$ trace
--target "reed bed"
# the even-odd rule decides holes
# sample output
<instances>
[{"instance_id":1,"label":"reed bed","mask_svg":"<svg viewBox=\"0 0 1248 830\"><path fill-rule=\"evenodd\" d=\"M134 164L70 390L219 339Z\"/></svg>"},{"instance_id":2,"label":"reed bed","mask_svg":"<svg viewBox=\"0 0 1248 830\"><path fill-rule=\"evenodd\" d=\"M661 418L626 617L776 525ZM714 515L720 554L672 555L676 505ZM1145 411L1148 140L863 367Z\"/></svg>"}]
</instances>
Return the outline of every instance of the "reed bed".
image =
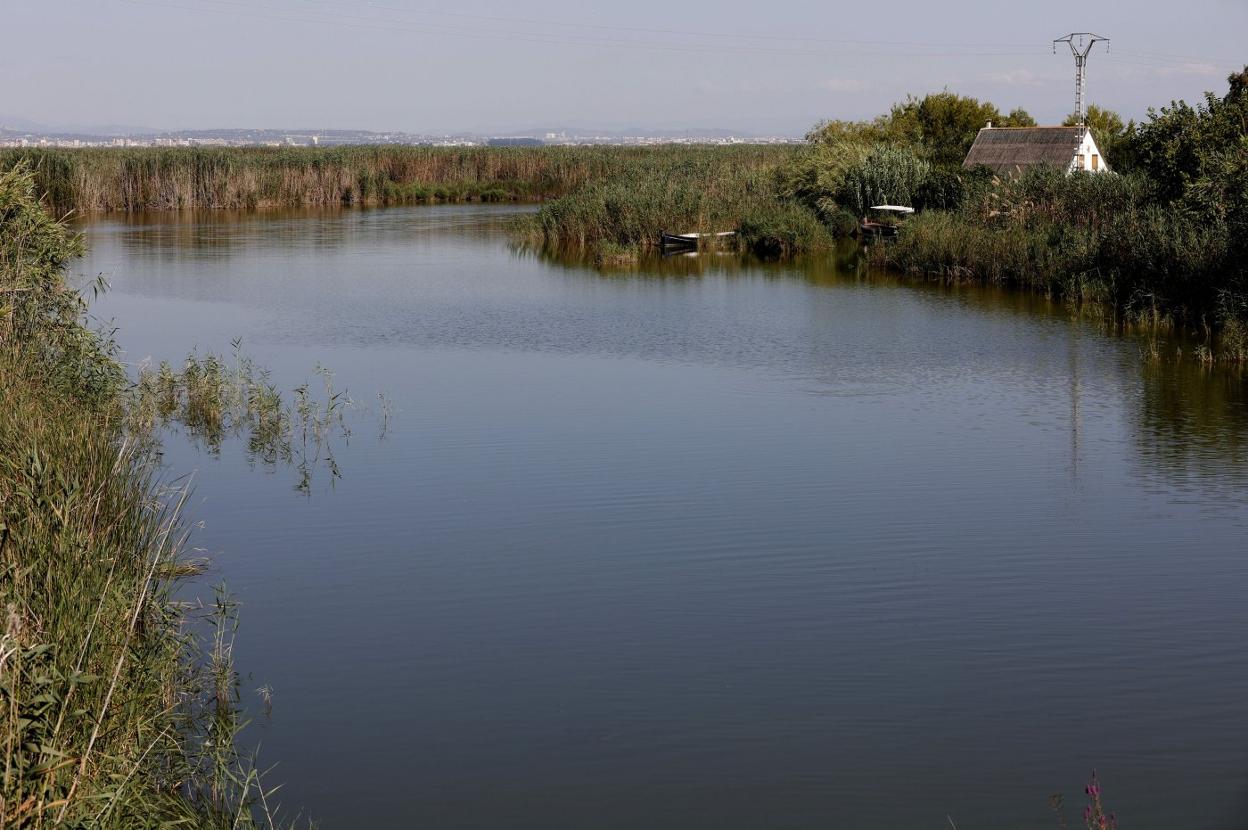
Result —
<instances>
[{"instance_id":1,"label":"reed bed","mask_svg":"<svg viewBox=\"0 0 1248 830\"><path fill-rule=\"evenodd\" d=\"M251 827L275 825L270 797L253 765L237 751L235 738L242 727L237 678L230 658L235 607L224 596L207 608L189 608L174 601L178 582L198 572L198 564L186 558L187 528L180 515L187 491L160 482L151 432L137 428L129 410L124 374L112 358L110 344L83 324L83 300L63 283L63 270L82 245L63 223L53 221L39 205L31 172L0 172L0 615L0 741L5 746L0 788L0 826L18 828ZM205 640L195 635L201 616L217 633Z\"/></svg>"},{"instance_id":2,"label":"reed bed","mask_svg":"<svg viewBox=\"0 0 1248 830\"><path fill-rule=\"evenodd\" d=\"M303 206L378 205L416 202L542 200L566 195L592 182L662 168L720 160L727 165L752 164L784 155L784 148L681 145L646 148L610 147L527 147L453 148L410 146L357 146L333 148L131 148L19 149L0 151L0 170L24 163L35 172L37 188L53 211L79 213L183 209L249 209Z\"/></svg>"},{"instance_id":3,"label":"reed bed","mask_svg":"<svg viewBox=\"0 0 1248 830\"><path fill-rule=\"evenodd\" d=\"M1104 304L1129 322L1165 327L1182 327L1210 338L1209 356L1238 362L1248 357L1244 334L1248 300L1241 262L1234 249L1239 242L1225 221L1204 216L1185 204L1160 202L1153 197L1151 182L1140 176L1066 176L1059 170L1039 168L1016 179L1000 181L955 211L924 211L903 224L895 242L870 248L873 263L951 282L974 281L1029 289L1068 300Z\"/></svg>"},{"instance_id":4,"label":"reed bed","mask_svg":"<svg viewBox=\"0 0 1248 830\"><path fill-rule=\"evenodd\" d=\"M1066 174L1056 169L1031 169L1016 177L995 178L971 171L946 171L915 188L916 206L931 208L903 225L895 244L871 250L875 263L948 280L976 280L1030 288L1077 301L1092 300L1109 305L1124 321L1163 328L1183 328L1205 339L1197 351L1203 361L1248 362L1248 70L1230 74L1225 95L1210 92L1194 107L1180 101L1150 112L1147 119L1113 136L1116 174ZM832 166L814 161L799 183L817 182Z\"/></svg>"},{"instance_id":5,"label":"reed bed","mask_svg":"<svg viewBox=\"0 0 1248 830\"><path fill-rule=\"evenodd\" d=\"M779 172L794 156L793 148L746 148L721 148L693 156L673 153L656 155L643 167L621 171L592 182L569 195L545 204L537 214L519 219L516 233L525 244L552 251L586 253L599 260L628 261L658 247L662 233L714 233L736 230L738 246L764 256L790 255L828 247L832 239L814 214L802 206L786 202L780 193Z\"/></svg>"}]
</instances>

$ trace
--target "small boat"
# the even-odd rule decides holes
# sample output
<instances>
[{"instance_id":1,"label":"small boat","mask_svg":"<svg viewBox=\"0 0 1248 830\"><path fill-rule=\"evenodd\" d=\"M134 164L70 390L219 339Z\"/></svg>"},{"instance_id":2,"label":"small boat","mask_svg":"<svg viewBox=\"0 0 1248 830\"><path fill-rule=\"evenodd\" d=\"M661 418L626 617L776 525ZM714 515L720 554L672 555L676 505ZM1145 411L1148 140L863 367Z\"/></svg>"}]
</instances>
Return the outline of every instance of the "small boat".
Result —
<instances>
[{"instance_id":1,"label":"small boat","mask_svg":"<svg viewBox=\"0 0 1248 830\"><path fill-rule=\"evenodd\" d=\"M878 205L869 207L871 213L860 222L857 233L860 239L864 241L870 239L892 237L896 235L898 227L905 217L915 212L913 207L893 205Z\"/></svg>"},{"instance_id":2,"label":"small boat","mask_svg":"<svg viewBox=\"0 0 1248 830\"><path fill-rule=\"evenodd\" d=\"M661 253L665 255L696 252L705 239L711 244L716 244L721 240L735 235L735 230L715 233L691 233L673 234L665 232L661 233L660 244Z\"/></svg>"}]
</instances>

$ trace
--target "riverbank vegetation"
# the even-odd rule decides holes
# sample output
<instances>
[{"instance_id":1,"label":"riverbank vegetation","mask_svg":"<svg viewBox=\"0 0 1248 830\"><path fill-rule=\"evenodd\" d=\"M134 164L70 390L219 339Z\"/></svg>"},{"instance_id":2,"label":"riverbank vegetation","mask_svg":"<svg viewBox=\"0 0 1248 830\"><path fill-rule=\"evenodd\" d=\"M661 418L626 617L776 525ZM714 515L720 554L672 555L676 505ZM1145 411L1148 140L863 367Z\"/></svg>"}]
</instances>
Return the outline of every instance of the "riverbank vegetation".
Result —
<instances>
[{"instance_id":1,"label":"riverbank vegetation","mask_svg":"<svg viewBox=\"0 0 1248 830\"><path fill-rule=\"evenodd\" d=\"M778 188L778 171L794 157L792 147L744 147L654 152L632 169L591 183L568 196L546 203L537 214L519 219L518 232L524 241L536 247L611 257L618 261L632 261L644 251L657 249L662 233L710 233L740 231L739 243L756 252L799 253L827 247L833 239L814 215L798 205L781 200Z\"/></svg>"},{"instance_id":2,"label":"riverbank vegetation","mask_svg":"<svg viewBox=\"0 0 1248 830\"><path fill-rule=\"evenodd\" d=\"M1197 107L1180 102L1150 113L1143 123L1124 126L1111 142L1116 175L1077 174L1068 176L1055 169L1035 168L1015 177L993 178L982 171L962 173L960 186L941 204L915 205L929 208L904 224L894 244L873 247L871 257L878 264L949 281L977 281L1028 288L1074 301L1093 301L1116 310L1124 319L1164 327L1181 326L1203 336L1202 360L1248 361L1248 74L1247 70L1230 77L1228 90L1222 97L1211 93ZM1097 118L1114 122L1103 111Z\"/></svg>"},{"instance_id":3,"label":"riverbank vegetation","mask_svg":"<svg viewBox=\"0 0 1248 830\"><path fill-rule=\"evenodd\" d=\"M46 202L55 212L178 208L244 208L479 200L542 200L540 211L517 220L517 237L525 246L584 256L602 265L628 265L659 246L661 233L735 231L734 246L764 258L790 257L830 248L835 238L850 235L871 204L901 203L920 212L904 224L895 243L870 250L875 265L946 281L976 281L1025 288L1075 302L1099 302L1126 319L1162 327L1183 326L1206 337L1203 359L1248 360L1248 137L1248 70L1232 76L1225 95L1208 94L1196 107L1180 101L1150 113L1142 123L1127 123L1111 110L1091 106L1086 118L1115 176L1094 176L1035 168L1013 178L961 165L982 126L1034 126L1031 115L946 91L907 99L872 121L821 123L800 146L743 146L431 148L415 147L39 150L0 152L0 170L21 160L31 165Z\"/></svg>"},{"instance_id":4,"label":"riverbank vegetation","mask_svg":"<svg viewBox=\"0 0 1248 830\"><path fill-rule=\"evenodd\" d=\"M873 122L826 122L811 132L807 146L780 172L782 197L809 208L832 232L852 226L871 204L890 203L913 206L919 213L901 225L895 241L872 246L867 254L874 265L949 282L979 282L1023 288L1068 301L1098 303L1123 320L1163 328L1182 327L1202 338L1198 356L1204 360L1248 361L1248 72L1232 75L1225 95L1208 94L1196 107L1180 101L1150 113L1142 123L1126 123L1113 112L1093 105L1086 118L1115 175L1075 174L1043 166L1000 177L987 168L963 169L962 162L979 129L989 122L999 126L1031 126L1035 122L1019 108L1004 115L992 105L946 92L907 100Z\"/></svg>"},{"instance_id":5,"label":"riverbank vegetation","mask_svg":"<svg viewBox=\"0 0 1248 830\"><path fill-rule=\"evenodd\" d=\"M702 146L626 147L465 147L359 146L334 148L112 148L0 150L0 171L24 163L35 175L36 187L55 214L184 209L251 209L309 206L322 207L470 201L539 201L569 194L593 183L624 179L663 168L754 165L783 156L783 148L718 148Z\"/></svg>"},{"instance_id":6,"label":"riverbank vegetation","mask_svg":"<svg viewBox=\"0 0 1248 830\"><path fill-rule=\"evenodd\" d=\"M569 195L544 205L538 215L521 221L520 235L528 242L548 249L582 251L600 259L607 250L614 262L627 262L658 246L661 232L736 232L736 247L763 258L789 257L828 249L835 238L850 235L866 208L883 200L918 200L941 206L961 197L962 179L936 166L956 157L959 164L975 133L985 120L1020 124L1035 123L1021 108L1002 116L994 106L947 93L903 101L887 115L870 122L827 122L813 129L805 145L751 152L746 148L710 150L697 164L671 163L653 156L645 168L597 181Z\"/></svg>"},{"instance_id":7,"label":"riverbank vegetation","mask_svg":"<svg viewBox=\"0 0 1248 830\"><path fill-rule=\"evenodd\" d=\"M223 596L207 610L175 602L174 589L200 567L185 557L186 527L180 514L186 491L161 484L152 433L134 427L126 378L107 339L84 325L85 302L63 281L63 269L82 250L80 240L41 208L31 173L19 170L0 173L0 613L0 737L6 758L0 783L0 825L7 827L256 827L274 823L255 768L234 748L242 725L231 653L234 608ZM213 634L202 639L194 633L207 622Z\"/></svg>"},{"instance_id":8,"label":"riverbank vegetation","mask_svg":"<svg viewBox=\"0 0 1248 830\"><path fill-rule=\"evenodd\" d=\"M308 494L316 470L325 469L333 481L341 477L335 456L335 444L347 441L352 433L345 414L357 405L345 392L335 389L333 373L321 366L316 369L321 381L320 395L307 383L294 388L289 403L267 373L242 352L241 341L235 341L232 360L212 353L201 356L192 352L177 369L166 361L157 366L142 365L126 402L130 430L145 435L157 430L178 431L210 455L220 455L226 439L240 439L251 462L270 469L281 465L297 472L296 491ZM382 436L387 428L389 414L384 396L380 396Z\"/></svg>"},{"instance_id":9,"label":"riverbank vegetation","mask_svg":"<svg viewBox=\"0 0 1248 830\"><path fill-rule=\"evenodd\" d=\"M1003 113L992 104L946 92L905 100L877 119L864 122L826 122L813 129L805 146L783 158L764 158L751 165L707 159L703 166L656 166L653 173L597 181L544 207L521 228L527 240L558 249L609 250L615 263L657 244L661 231L737 231L740 248L774 259L817 250L852 231L871 205L889 203L913 206L919 213L901 226L895 242L873 246L867 255L875 265L949 282L980 282L1034 290L1068 301L1098 304L1127 321L1159 328L1181 327L1202 338L1201 360L1248 361L1248 72L1232 75L1225 95L1208 94L1196 107L1180 101L1150 113L1143 123L1126 123L1112 111L1091 106L1087 119L1115 175L1077 174L1041 167L1002 177L987 168L963 169L962 162L982 126L1033 126L1035 122L1022 108Z\"/></svg>"}]
</instances>

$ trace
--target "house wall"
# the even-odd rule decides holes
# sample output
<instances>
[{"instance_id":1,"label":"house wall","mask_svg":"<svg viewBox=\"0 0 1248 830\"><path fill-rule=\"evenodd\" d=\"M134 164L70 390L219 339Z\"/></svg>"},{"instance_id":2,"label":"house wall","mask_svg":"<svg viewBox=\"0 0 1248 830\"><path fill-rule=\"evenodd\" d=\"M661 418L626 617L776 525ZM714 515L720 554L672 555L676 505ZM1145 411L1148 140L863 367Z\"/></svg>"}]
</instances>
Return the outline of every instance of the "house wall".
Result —
<instances>
[{"instance_id":1,"label":"house wall","mask_svg":"<svg viewBox=\"0 0 1248 830\"><path fill-rule=\"evenodd\" d=\"M1080 170L1088 172L1108 172L1109 168L1095 142L1090 129L1085 134L1082 142L1071 162L1069 172Z\"/></svg>"}]
</instances>

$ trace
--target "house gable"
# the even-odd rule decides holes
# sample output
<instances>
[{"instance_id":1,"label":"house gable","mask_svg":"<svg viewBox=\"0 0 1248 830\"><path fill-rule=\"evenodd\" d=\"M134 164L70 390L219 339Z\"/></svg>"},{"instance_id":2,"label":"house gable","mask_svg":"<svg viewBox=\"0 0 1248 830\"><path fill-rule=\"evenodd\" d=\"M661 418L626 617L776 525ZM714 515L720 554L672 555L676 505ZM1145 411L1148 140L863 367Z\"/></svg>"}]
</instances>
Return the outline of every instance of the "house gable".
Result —
<instances>
[{"instance_id":1,"label":"house gable","mask_svg":"<svg viewBox=\"0 0 1248 830\"><path fill-rule=\"evenodd\" d=\"M1075 156L1071 161L1069 172L1081 171L1088 172L1109 172L1109 168L1095 140L1091 129L1087 129L1080 144Z\"/></svg>"},{"instance_id":2,"label":"house gable","mask_svg":"<svg viewBox=\"0 0 1248 830\"><path fill-rule=\"evenodd\" d=\"M964 168L986 165L999 175L1013 175L1030 167L1048 165L1070 173L1076 170L1102 171L1107 169L1089 129L1079 126L1065 127L994 128L990 126L980 130L963 164Z\"/></svg>"}]
</instances>

